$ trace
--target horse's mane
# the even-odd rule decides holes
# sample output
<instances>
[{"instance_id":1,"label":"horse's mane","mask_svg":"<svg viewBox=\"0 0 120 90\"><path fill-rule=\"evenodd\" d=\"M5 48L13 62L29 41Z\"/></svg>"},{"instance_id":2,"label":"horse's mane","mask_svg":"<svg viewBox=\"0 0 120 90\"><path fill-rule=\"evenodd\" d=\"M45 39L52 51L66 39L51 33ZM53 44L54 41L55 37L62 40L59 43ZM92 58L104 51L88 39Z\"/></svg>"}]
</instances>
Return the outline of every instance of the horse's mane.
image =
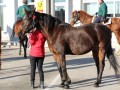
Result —
<instances>
[{"instance_id":1,"label":"horse's mane","mask_svg":"<svg viewBox=\"0 0 120 90\"><path fill-rule=\"evenodd\" d=\"M77 11L81 14L80 15L86 16L89 17L93 17L91 15L82 10Z\"/></svg>"},{"instance_id":2,"label":"horse's mane","mask_svg":"<svg viewBox=\"0 0 120 90\"><path fill-rule=\"evenodd\" d=\"M66 22L62 21L59 19L48 14L44 13L35 12L35 16L39 19L37 20L41 20L40 21L43 26L46 25L46 27L47 27L49 31L53 29L54 26L61 24L69 26Z\"/></svg>"}]
</instances>

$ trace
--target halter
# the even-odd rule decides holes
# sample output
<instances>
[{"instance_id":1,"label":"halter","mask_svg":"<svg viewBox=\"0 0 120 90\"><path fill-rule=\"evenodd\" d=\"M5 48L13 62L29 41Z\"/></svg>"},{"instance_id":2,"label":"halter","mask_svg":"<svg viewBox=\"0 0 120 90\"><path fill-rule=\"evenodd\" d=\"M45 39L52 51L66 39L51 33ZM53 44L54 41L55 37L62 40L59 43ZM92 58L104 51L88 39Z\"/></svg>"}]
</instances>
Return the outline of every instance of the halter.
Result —
<instances>
[{"instance_id":1,"label":"halter","mask_svg":"<svg viewBox=\"0 0 120 90\"><path fill-rule=\"evenodd\" d=\"M79 19L79 14L78 11L74 17L74 20L73 20L75 24Z\"/></svg>"},{"instance_id":2,"label":"halter","mask_svg":"<svg viewBox=\"0 0 120 90\"><path fill-rule=\"evenodd\" d=\"M26 25L20 28L24 30L25 30L24 33L21 34L26 35L24 34L29 33L33 28L34 30L35 23L33 19L33 17L29 18L28 22L29 20L29 24L27 26L27 30L25 26L26 26ZM24 20L24 19L23 18L23 20Z\"/></svg>"}]
</instances>

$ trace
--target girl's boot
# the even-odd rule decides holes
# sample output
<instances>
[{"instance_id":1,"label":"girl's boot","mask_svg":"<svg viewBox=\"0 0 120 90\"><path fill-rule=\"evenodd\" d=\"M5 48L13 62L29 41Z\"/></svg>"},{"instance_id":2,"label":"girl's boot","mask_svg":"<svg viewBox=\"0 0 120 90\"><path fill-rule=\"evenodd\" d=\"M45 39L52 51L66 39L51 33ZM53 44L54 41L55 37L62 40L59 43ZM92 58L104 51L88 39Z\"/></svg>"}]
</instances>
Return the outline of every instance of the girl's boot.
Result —
<instances>
[{"instance_id":1,"label":"girl's boot","mask_svg":"<svg viewBox=\"0 0 120 90\"><path fill-rule=\"evenodd\" d=\"M31 88L35 88L34 81L31 81Z\"/></svg>"},{"instance_id":2,"label":"girl's boot","mask_svg":"<svg viewBox=\"0 0 120 90\"><path fill-rule=\"evenodd\" d=\"M44 81L40 81L40 88L44 89L45 88L44 85Z\"/></svg>"}]
</instances>

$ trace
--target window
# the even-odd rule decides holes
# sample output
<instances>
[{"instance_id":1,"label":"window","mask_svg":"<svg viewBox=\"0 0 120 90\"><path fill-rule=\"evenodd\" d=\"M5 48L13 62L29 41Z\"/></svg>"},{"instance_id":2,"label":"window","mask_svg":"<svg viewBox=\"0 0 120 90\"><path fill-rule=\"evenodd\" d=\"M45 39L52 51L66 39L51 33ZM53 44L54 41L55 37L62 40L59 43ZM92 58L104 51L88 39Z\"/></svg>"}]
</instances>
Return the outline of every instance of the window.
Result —
<instances>
[{"instance_id":1,"label":"window","mask_svg":"<svg viewBox=\"0 0 120 90\"><path fill-rule=\"evenodd\" d=\"M97 3L84 3L84 9L88 14L93 15L98 11L98 8Z\"/></svg>"},{"instance_id":2,"label":"window","mask_svg":"<svg viewBox=\"0 0 120 90\"><path fill-rule=\"evenodd\" d=\"M65 2L65 0L55 0L55 2Z\"/></svg>"},{"instance_id":3,"label":"window","mask_svg":"<svg viewBox=\"0 0 120 90\"><path fill-rule=\"evenodd\" d=\"M55 11L59 11L60 9L64 9L64 6L55 6Z\"/></svg>"},{"instance_id":4,"label":"window","mask_svg":"<svg viewBox=\"0 0 120 90\"><path fill-rule=\"evenodd\" d=\"M0 3L4 2L2 1L4 0L0 0Z\"/></svg>"},{"instance_id":5,"label":"window","mask_svg":"<svg viewBox=\"0 0 120 90\"><path fill-rule=\"evenodd\" d=\"M113 7L114 7L114 3L112 2L106 2L106 4L108 8L108 15L109 13L110 17L113 17L113 14L114 8L110 8Z\"/></svg>"},{"instance_id":6,"label":"window","mask_svg":"<svg viewBox=\"0 0 120 90\"><path fill-rule=\"evenodd\" d=\"M61 20L64 21L65 21L65 1L67 0L55 0L55 17L56 17Z\"/></svg>"},{"instance_id":7,"label":"window","mask_svg":"<svg viewBox=\"0 0 120 90\"><path fill-rule=\"evenodd\" d=\"M98 13L99 5L98 4L93 2L94 3L84 3L84 10L91 15L94 15L97 11ZM106 2L106 4L108 8L108 13L111 18L113 16L113 12L114 8L110 8L114 6L113 4L115 3L112 2ZM119 9L120 7L120 6L118 7L119 6L115 6ZM120 3L118 4L120 5Z\"/></svg>"},{"instance_id":8,"label":"window","mask_svg":"<svg viewBox=\"0 0 120 90\"><path fill-rule=\"evenodd\" d=\"M28 0L28 5L31 9L32 11L35 7L34 4L35 0Z\"/></svg>"},{"instance_id":9,"label":"window","mask_svg":"<svg viewBox=\"0 0 120 90\"><path fill-rule=\"evenodd\" d=\"M115 4L115 17L120 17L120 1L116 1Z\"/></svg>"},{"instance_id":10,"label":"window","mask_svg":"<svg viewBox=\"0 0 120 90\"><path fill-rule=\"evenodd\" d=\"M65 9L65 0L55 0L55 11L58 11L62 9Z\"/></svg>"},{"instance_id":11,"label":"window","mask_svg":"<svg viewBox=\"0 0 120 90\"><path fill-rule=\"evenodd\" d=\"M28 2L34 2L36 0L28 0Z\"/></svg>"}]
</instances>

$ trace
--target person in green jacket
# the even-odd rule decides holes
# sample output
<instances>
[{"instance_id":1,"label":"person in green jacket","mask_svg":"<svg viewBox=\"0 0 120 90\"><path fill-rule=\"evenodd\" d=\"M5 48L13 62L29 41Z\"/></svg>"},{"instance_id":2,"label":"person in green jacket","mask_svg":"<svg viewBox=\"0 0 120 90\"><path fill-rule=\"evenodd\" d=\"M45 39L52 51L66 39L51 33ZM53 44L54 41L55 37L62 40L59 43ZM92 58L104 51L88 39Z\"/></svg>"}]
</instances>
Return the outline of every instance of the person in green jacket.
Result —
<instances>
[{"instance_id":1,"label":"person in green jacket","mask_svg":"<svg viewBox=\"0 0 120 90\"><path fill-rule=\"evenodd\" d=\"M23 18L25 15L25 9L28 11L32 10L28 7L27 3L28 4L27 0L24 0L22 1L23 5L22 6L18 6L20 7L18 8L16 13L17 17L17 20L22 19L23 19Z\"/></svg>"},{"instance_id":2,"label":"person in green jacket","mask_svg":"<svg viewBox=\"0 0 120 90\"><path fill-rule=\"evenodd\" d=\"M13 30L16 24L17 21L18 23L18 21L23 19L25 15L25 8L27 11L31 11L30 7L26 4L28 4L27 0L22 0L23 5L18 7L17 12L16 10L17 19L13 25ZM13 39L14 35L14 29L11 36ZM19 32L18 31L18 33L19 33Z\"/></svg>"},{"instance_id":3,"label":"person in green jacket","mask_svg":"<svg viewBox=\"0 0 120 90\"><path fill-rule=\"evenodd\" d=\"M97 15L96 20L95 18L94 23L99 23L105 20L107 13L107 6L105 2L103 1L105 0L98 0L98 2L100 5Z\"/></svg>"}]
</instances>

